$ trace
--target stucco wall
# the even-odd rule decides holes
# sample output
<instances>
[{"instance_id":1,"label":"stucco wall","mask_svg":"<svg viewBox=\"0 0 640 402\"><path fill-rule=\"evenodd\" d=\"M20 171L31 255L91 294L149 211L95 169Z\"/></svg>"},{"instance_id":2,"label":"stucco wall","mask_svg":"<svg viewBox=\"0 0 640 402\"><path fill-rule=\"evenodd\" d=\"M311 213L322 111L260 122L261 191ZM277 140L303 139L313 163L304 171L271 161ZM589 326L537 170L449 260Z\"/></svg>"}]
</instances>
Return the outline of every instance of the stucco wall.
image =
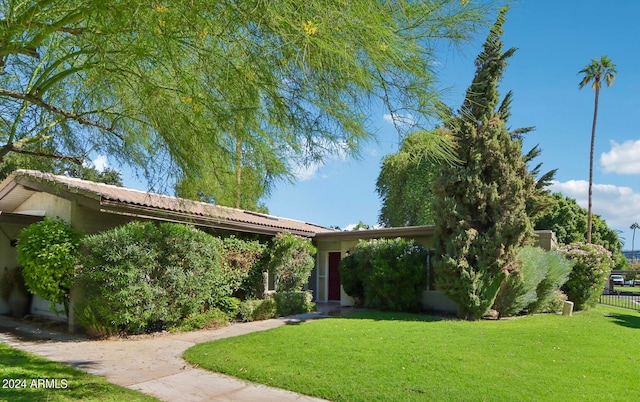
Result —
<instances>
[{"instance_id":1,"label":"stucco wall","mask_svg":"<svg viewBox=\"0 0 640 402\"><path fill-rule=\"evenodd\" d=\"M128 216L106 213L102 212L73 203L71 209L70 221L75 228L82 231L86 234L93 234L125 224L133 220L133 218Z\"/></svg>"},{"instance_id":2,"label":"stucco wall","mask_svg":"<svg viewBox=\"0 0 640 402\"><path fill-rule=\"evenodd\" d=\"M71 201L46 193L37 192L30 197L13 211L18 213L28 211L45 211L45 216L52 217L59 217L65 221L69 222L71 218Z\"/></svg>"}]
</instances>

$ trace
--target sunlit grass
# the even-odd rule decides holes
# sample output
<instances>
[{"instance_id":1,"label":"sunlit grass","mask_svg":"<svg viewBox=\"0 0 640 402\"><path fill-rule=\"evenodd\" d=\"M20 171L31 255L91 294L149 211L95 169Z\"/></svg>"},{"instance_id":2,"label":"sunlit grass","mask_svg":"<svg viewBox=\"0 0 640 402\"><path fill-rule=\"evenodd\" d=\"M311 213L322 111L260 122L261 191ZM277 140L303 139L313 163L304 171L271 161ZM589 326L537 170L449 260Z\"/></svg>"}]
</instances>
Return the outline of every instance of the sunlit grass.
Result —
<instances>
[{"instance_id":1,"label":"sunlit grass","mask_svg":"<svg viewBox=\"0 0 640 402\"><path fill-rule=\"evenodd\" d=\"M21 402L44 401L73 401L77 400L90 401L125 401L129 402L140 401L156 401L156 399L128 389L111 384L99 377L87 374L76 369L35 356L15 349L0 343L0 401Z\"/></svg>"},{"instance_id":2,"label":"sunlit grass","mask_svg":"<svg viewBox=\"0 0 640 402\"><path fill-rule=\"evenodd\" d=\"M604 400L640 400L640 387L636 386L640 363L640 315L633 311L600 306L592 311L576 313L571 317L556 315L536 315L509 320L469 322L414 315L372 312L287 326L264 332L197 345L184 353L187 360L204 368L265 384L336 401L405 400L516 400L520 401L559 400L567 401Z\"/></svg>"}]
</instances>

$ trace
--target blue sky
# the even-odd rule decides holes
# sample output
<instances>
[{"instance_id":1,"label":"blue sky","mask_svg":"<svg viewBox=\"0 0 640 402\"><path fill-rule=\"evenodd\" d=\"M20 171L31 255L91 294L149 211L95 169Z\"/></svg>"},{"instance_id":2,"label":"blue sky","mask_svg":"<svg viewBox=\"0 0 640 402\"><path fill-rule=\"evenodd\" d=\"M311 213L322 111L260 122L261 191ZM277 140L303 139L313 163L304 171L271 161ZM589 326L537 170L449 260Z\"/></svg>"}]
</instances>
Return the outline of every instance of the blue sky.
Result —
<instances>
[{"instance_id":1,"label":"blue sky","mask_svg":"<svg viewBox=\"0 0 640 402\"><path fill-rule=\"evenodd\" d=\"M591 59L606 55L616 64L618 73L614 85L601 91L595 149L593 212L600 214L612 228L622 231L626 249L631 249L632 232L628 227L635 221L640 222L640 62L640 24L637 19L640 14L640 0L618 0L605 2L594 0L523 0L513 2L507 17L503 39L506 48L517 46L518 50L511 59L500 87L502 96L510 89L514 92L510 125L514 127L536 126L536 130L525 139L525 150L539 143L543 151L537 161L543 162L543 171L558 168L553 190L575 199L586 208L590 136L593 111L594 91L589 87L577 89L581 78L578 73ZM370 224L377 224L380 201L374 189L383 156L398 149L398 135L382 109L373 108L370 113L376 139L364 145L360 160L334 157L321 166L314 166L299 172L298 179L294 184L280 182L266 203L271 214L329 226L347 227L360 221ZM443 99L454 108L458 107L475 71L473 62L486 36L485 30L471 43L458 50L452 49L440 53L436 62ZM125 186L146 190L145 185L125 176Z\"/></svg>"}]
</instances>

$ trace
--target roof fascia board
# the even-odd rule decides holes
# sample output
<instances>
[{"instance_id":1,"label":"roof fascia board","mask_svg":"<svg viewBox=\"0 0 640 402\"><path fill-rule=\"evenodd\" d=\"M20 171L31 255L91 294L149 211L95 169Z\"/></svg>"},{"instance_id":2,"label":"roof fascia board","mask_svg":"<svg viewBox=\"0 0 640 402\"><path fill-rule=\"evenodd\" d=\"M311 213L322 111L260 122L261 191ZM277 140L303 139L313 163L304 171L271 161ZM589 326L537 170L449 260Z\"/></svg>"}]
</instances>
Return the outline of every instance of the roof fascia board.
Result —
<instances>
[{"instance_id":1,"label":"roof fascia board","mask_svg":"<svg viewBox=\"0 0 640 402\"><path fill-rule=\"evenodd\" d=\"M404 227L386 228L351 231L322 232L316 234L315 239L319 241L350 240L367 239L386 237L408 237L433 235L435 228L432 224L427 226L416 226Z\"/></svg>"}]
</instances>

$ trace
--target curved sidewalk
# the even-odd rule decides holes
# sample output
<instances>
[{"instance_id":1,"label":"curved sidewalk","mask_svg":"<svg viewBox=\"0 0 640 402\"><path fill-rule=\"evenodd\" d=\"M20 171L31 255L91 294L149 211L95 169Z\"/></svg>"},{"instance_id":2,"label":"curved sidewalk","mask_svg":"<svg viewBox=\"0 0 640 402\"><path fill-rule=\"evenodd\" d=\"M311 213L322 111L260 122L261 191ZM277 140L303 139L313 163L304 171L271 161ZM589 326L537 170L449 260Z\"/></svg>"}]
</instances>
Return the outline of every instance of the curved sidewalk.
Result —
<instances>
[{"instance_id":1,"label":"curved sidewalk","mask_svg":"<svg viewBox=\"0 0 640 402\"><path fill-rule=\"evenodd\" d=\"M316 312L287 317L254 322L233 324L224 328L183 333L152 335L135 339L120 339L96 341L61 333L42 331L35 326L0 316L0 341L17 349L29 352L79 369L94 375L105 377L109 382L145 393L166 401L322 401L318 399L288 391L247 382L236 378L192 367L182 359L183 352L195 344L274 328L289 324L325 317L322 312Z\"/></svg>"}]
</instances>

